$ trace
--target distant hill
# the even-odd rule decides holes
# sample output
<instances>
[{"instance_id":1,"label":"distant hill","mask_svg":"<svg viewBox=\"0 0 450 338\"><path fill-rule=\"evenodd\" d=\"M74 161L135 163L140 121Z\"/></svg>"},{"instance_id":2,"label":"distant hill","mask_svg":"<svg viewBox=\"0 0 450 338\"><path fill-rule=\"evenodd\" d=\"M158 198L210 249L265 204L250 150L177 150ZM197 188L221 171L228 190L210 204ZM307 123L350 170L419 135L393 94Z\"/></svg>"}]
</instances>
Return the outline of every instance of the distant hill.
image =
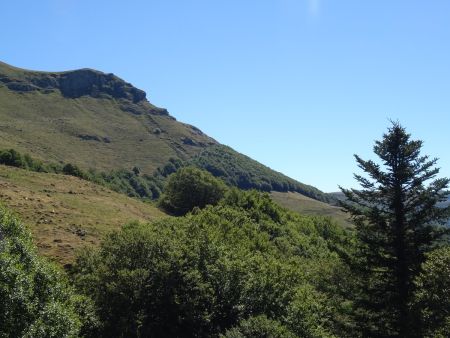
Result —
<instances>
[{"instance_id":1,"label":"distant hill","mask_svg":"<svg viewBox=\"0 0 450 338\"><path fill-rule=\"evenodd\" d=\"M71 176L31 172L31 171L0 165L0 202L18 214L23 221L30 227L37 245L41 253L63 264L72 261L75 249L86 244L97 244L106 233L134 220L143 221L148 221L167 216L151 204L142 202L81 179Z\"/></svg>"},{"instance_id":2,"label":"distant hill","mask_svg":"<svg viewBox=\"0 0 450 338\"><path fill-rule=\"evenodd\" d=\"M326 194L333 200L336 201L345 199L345 195L341 192L332 192L334 193L330 193ZM439 207L446 207L450 205L450 196L448 196L447 201L439 203L438 204ZM450 220L447 223L449 227L450 225Z\"/></svg>"},{"instance_id":3,"label":"distant hill","mask_svg":"<svg viewBox=\"0 0 450 338\"><path fill-rule=\"evenodd\" d=\"M351 227L352 225L346 213L341 210L341 208L310 198L295 192L276 192L274 191L270 193L273 200L287 209L303 214L330 217L336 220L337 222L345 227Z\"/></svg>"},{"instance_id":4,"label":"distant hill","mask_svg":"<svg viewBox=\"0 0 450 338\"><path fill-rule=\"evenodd\" d=\"M146 93L114 75L90 69L84 69L62 72L43 72L20 69L0 62L0 149L12 148L22 153L28 153L42 161L72 163L85 170L93 168L99 171L105 171L138 167L143 174L152 174L157 170L177 161L197 165L221 177L229 183L245 189L254 188L261 190L295 191L323 201L329 201L328 197L317 189L289 178L227 147L219 145L214 139L204 134L196 127L176 121L166 110L155 106L147 100Z\"/></svg>"}]
</instances>

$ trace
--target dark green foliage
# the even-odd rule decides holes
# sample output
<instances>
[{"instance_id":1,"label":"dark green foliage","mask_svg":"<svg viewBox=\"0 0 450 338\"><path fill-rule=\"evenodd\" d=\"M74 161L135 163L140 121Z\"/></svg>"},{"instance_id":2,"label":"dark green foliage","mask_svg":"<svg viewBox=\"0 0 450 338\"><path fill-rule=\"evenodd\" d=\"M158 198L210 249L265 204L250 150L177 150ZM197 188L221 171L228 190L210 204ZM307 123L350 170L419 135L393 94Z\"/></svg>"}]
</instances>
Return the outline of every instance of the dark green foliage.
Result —
<instances>
[{"instance_id":1,"label":"dark green foliage","mask_svg":"<svg viewBox=\"0 0 450 338\"><path fill-rule=\"evenodd\" d=\"M450 337L450 245L436 250L427 255L425 263L422 266L422 271L415 281L416 287L416 294L415 305L419 310L423 328L423 335L426 337Z\"/></svg>"},{"instance_id":2,"label":"dark green foliage","mask_svg":"<svg viewBox=\"0 0 450 338\"><path fill-rule=\"evenodd\" d=\"M229 330L223 335L221 335L221 338L293 338L297 337L278 321L269 319L265 315L255 317L251 317L239 323L239 326L236 327Z\"/></svg>"},{"instance_id":3,"label":"dark green foliage","mask_svg":"<svg viewBox=\"0 0 450 338\"><path fill-rule=\"evenodd\" d=\"M208 171L215 176L224 180L228 184L243 189L256 189L260 191L279 191L283 192L290 191L295 191L307 196L326 202L332 200L325 194L316 188L298 182L280 173L273 170L246 156L235 151L229 147L221 145L215 145L205 149L198 155L187 162L190 164Z\"/></svg>"},{"instance_id":4,"label":"dark green foliage","mask_svg":"<svg viewBox=\"0 0 450 338\"><path fill-rule=\"evenodd\" d=\"M255 191L245 192L232 191L218 206L209 206L183 217L165 219L152 224L131 224L107 237L98 251L87 251L78 257L73 273L75 284L87 294L92 295L98 307L98 312L104 326L99 336L108 337L216 337L230 330L227 334L267 333L269 337L292 332L301 337L323 337L339 335L335 328L340 327L335 321L340 310L337 306L342 300L333 293L327 294L323 286L330 282L328 276L341 269L342 263L327 239L322 237L319 229L329 228L336 236L333 240L344 243L347 235L341 230L331 230L334 225L329 219L299 216L285 211L273 203L268 195L263 195ZM342 280L336 278L334 282L341 284Z\"/></svg>"},{"instance_id":5,"label":"dark green foliage","mask_svg":"<svg viewBox=\"0 0 450 338\"><path fill-rule=\"evenodd\" d=\"M45 165L40 161L33 159L27 154L23 155L13 149L7 150L0 150L0 164L17 167L20 168L40 172L54 172L53 168Z\"/></svg>"},{"instance_id":6,"label":"dark green foliage","mask_svg":"<svg viewBox=\"0 0 450 338\"><path fill-rule=\"evenodd\" d=\"M160 196L163 184L162 178L157 176L141 175L140 170L139 172L135 166L132 171L122 170L111 171L110 173L98 173L93 170L89 171L88 179L94 182L105 186L117 192L124 193L131 197L135 197L145 199L155 199Z\"/></svg>"},{"instance_id":7,"label":"dark green foliage","mask_svg":"<svg viewBox=\"0 0 450 338\"><path fill-rule=\"evenodd\" d=\"M175 173L178 169L185 166L185 165L181 160L173 158L170 158L168 162L161 168L157 168L157 174L163 176L163 177L167 177L171 174Z\"/></svg>"},{"instance_id":8,"label":"dark green foliage","mask_svg":"<svg viewBox=\"0 0 450 338\"><path fill-rule=\"evenodd\" d=\"M425 261L425 255L445 232L437 226L444 223L448 217L449 209L439 208L436 204L447 199L448 179L434 179L440 170L435 167L436 161L420 154L422 142L413 140L398 123L394 123L381 141L377 141L374 147L374 152L381 160L381 164L363 160L355 155L358 165L370 178L355 175L356 180L360 183L362 189L342 190L348 200L342 202L343 207L352 215L356 225L358 241L358 247L353 256L353 266L359 278L359 289L355 291L358 301L359 322L364 336L414 337L421 335L417 313L411 308L414 292L414 279L419 273L421 264ZM434 180L428 186L424 185L430 180Z\"/></svg>"},{"instance_id":9,"label":"dark green foliage","mask_svg":"<svg viewBox=\"0 0 450 338\"><path fill-rule=\"evenodd\" d=\"M223 182L216 178L206 171L191 167L184 167L168 177L164 190L164 194L161 199L160 205L168 211L176 215L183 215L190 211L195 207L203 208L207 205L216 205L224 195L227 188Z\"/></svg>"},{"instance_id":10,"label":"dark green foliage","mask_svg":"<svg viewBox=\"0 0 450 338\"><path fill-rule=\"evenodd\" d=\"M66 175L74 176L76 177L83 178L87 177L85 173L79 168L75 165L68 163L69 164L65 164L62 168L62 173Z\"/></svg>"},{"instance_id":11,"label":"dark green foliage","mask_svg":"<svg viewBox=\"0 0 450 338\"><path fill-rule=\"evenodd\" d=\"M0 208L0 337L74 337L78 335L84 321L87 325L82 328L85 333L95 326L96 321L92 305L86 297L78 296L72 290L63 274L55 267L38 257L32 244L31 236L21 223L4 210Z\"/></svg>"}]
</instances>

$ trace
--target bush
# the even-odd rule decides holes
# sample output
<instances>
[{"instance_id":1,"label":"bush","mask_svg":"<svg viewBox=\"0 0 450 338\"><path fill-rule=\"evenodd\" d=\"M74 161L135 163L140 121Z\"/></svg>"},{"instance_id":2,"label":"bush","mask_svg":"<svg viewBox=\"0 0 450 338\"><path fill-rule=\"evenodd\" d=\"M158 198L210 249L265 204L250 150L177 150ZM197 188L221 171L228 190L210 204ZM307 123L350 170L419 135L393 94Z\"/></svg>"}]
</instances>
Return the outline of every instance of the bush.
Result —
<instances>
[{"instance_id":1,"label":"bush","mask_svg":"<svg viewBox=\"0 0 450 338\"><path fill-rule=\"evenodd\" d=\"M70 163L68 163L63 166L62 171L63 174L77 177L81 178L85 178L86 174L79 168L77 166Z\"/></svg>"},{"instance_id":2,"label":"bush","mask_svg":"<svg viewBox=\"0 0 450 338\"><path fill-rule=\"evenodd\" d=\"M95 317L82 317L82 313L77 310L92 308L88 298L76 295L71 288L62 272L49 263L38 257L32 244L31 236L21 223L4 210L0 208L0 337L72 337L77 336L82 328L82 321L94 323ZM85 314L93 312L86 311Z\"/></svg>"},{"instance_id":3,"label":"bush","mask_svg":"<svg viewBox=\"0 0 450 338\"><path fill-rule=\"evenodd\" d=\"M207 205L216 205L224 195L227 188L224 183L207 172L193 167L186 167L180 169L175 173L169 176L164 191L164 195L161 200L160 205L170 212L176 215L183 215L190 211L195 207L203 208Z\"/></svg>"}]
</instances>

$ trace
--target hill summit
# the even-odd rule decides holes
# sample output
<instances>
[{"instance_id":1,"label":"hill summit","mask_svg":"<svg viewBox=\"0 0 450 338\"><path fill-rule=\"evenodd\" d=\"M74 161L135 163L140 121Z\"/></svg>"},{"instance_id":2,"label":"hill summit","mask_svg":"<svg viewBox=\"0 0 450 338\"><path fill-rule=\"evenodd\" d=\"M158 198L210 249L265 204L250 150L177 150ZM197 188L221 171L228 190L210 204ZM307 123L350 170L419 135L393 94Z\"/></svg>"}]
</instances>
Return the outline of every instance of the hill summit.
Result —
<instances>
[{"instance_id":1,"label":"hill summit","mask_svg":"<svg viewBox=\"0 0 450 338\"><path fill-rule=\"evenodd\" d=\"M93 97L98 97L107 96L118 99L125 99L137 103L145 100L146 96L145 92L132 86L132 85L124 81L113 74L107 74L90 69L82 69L72 71L57 73L23 73L24 77L4 76L0 77L0 82L6 85L9 89L21 92L32 91L38 90L44 93L55 90L59 90L64 97L73 98L77 98L86 95Z\"/></svg>"}]
</instances>

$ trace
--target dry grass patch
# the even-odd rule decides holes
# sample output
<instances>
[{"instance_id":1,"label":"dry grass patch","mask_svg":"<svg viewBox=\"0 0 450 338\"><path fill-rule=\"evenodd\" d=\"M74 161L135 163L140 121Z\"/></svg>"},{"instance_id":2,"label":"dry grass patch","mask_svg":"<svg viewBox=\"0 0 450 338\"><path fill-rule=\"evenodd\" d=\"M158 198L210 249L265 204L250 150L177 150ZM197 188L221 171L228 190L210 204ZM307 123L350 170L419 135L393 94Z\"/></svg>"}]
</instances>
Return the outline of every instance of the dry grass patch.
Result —
<instances>
[{"instance_id":1,"label":"dry grass patch","mask_svg":"<svg viewBox=\"0 0 450 338\"><path fill-rule=\"evenodd\" d=\"M24 170L0 165L0 199L3 204L17 213L20 218L29 226L33 234L37 245L41 253L63 264L70 263L73 259L75 250L84 245L96 245L107 232L113 230L130 221L151 221L165 216L166 215L154 206L112 191L92 183L70 176L32 172Z\"/></svg>"}]
</instances>

